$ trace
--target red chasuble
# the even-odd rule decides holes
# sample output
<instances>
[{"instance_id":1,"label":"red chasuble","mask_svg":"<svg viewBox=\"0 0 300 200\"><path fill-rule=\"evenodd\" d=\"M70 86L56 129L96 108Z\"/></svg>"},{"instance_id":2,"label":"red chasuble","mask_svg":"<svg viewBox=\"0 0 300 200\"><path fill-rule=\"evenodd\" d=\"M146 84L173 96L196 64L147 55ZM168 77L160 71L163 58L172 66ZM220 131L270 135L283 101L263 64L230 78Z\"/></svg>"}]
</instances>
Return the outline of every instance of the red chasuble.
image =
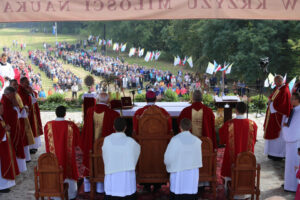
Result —
<instances>
[{"instance_id":1,"label":"red chasuble","mask_svg":"<svg viewBox=\"0 0 300 200\"><path fill-rule=\"evenodd\" d=\"M93 145L95 138L104 137L108 136L109 135L114 132L115 132L113 127L114 121L116 118L121 117L119 113L111 109L106 105L102 104L96 104L94 107L90 108L87 112L86 118L84 120L84 124L81 137L81 144L80 146L83 152L83 163L85 167L84 176L89 176L89 154L92 149L93 149ZM98 135L95 135L94 132L97 132Z\"/></svg>"},{"instance_id":2,"label":"red chasuble","mask_svg":"<svg viewBox=\"0 0 300 200\"><path fill-rule=\"evenodd\" d=\"M85 95L84 93L83 104L83 118L85 119L86 116L89 109L89 108L94 107L96 103L95 94L91 93L86 93Z\"/></svg>"},{"instance_id":3,"label":"red chasuble","mask_svg":"<svg viewBox=\"0 0 300 200\"><path fill-rule=\"evenodd\" d=\"M37 101L35 104L34 102L33 108L34 106L33 111L34 115L35 113L35 124L38 137L39 136L43 135L43 128L41 120L40 111L39 106ZM38 98L38 95L35 91L34 94L35 98Z\"/></svg>"},{"instance_id":4,"label":"red chasuble","mask_svg":"<svg viewBox=\"0 0 300 200\"><path fill-rule=\"evenodd\" d=\"M23 137L25 132L26 131L21 129L20 122L18 118L18 114L16 110L14 110L13 106L9 99L4 95L1 100L4 109L3 118L6 124L8 124L11 128L10 133L11 131L11 140L15 150L16 154L17 157L23 159L25 158L23 141Z\"/></svg>"},{"instance_id":5,"label":"red chasuble","mask_svg":"<svg viewBox=\"0 0 300 200\"><path fill-rule=\"evenodd\" d=\"M16 157L14 149L11 142L10 134L6 132L4 128L5 126L5 122L0 119L0 154L1 170L1 174L4 179L13 180L14 180L19 173L19 169L16 161ZM2 141L5 136L7 140L3 141Z\"/></svg>"},{"instance_id":6,"label":"red chasuble","mask_svg":"<svg viewBox=\"0 0 300 200\"><path fill-rule=\"evenodd\" d=\"M235 119L228 121L219 129L220 141L221 143L226 145L221 172L222 177L231 177L231 167L235 162L238 154L242 152L251 151L249 152L254 152L254 146L256 142L257 130L257 125L252 120L246 119Z\"/></svg>"},{"instance_id":7,"label":"red chasuble","mask_svg":"<svg viewBox=\"0 0 300 200\"><path fill-rule=\"evenodd\" d=\"M78 180L78 171L76 161L75 151L75 147L78 146L79 138L79 130L77 126L73 122L67 121L51 121L46 124L44 129L45 133L45 140L46 152L55 154L58 160L59 165L63 167L63 171L64 179L68 178L69 179Z\"/></svg>"},{"instance_id":8,"label":"red chasuble","mask_svg":"<svg viewBox=\"0 0 300 200\"><path fill-rule=\"evenodd\" d=\"M273 102L274 107L277 112L272 114L270 111L270 107L268 107L265 119L264 128L264 138L270 140L278 138L280 134L281 128L281 124L283 116L284 115L289 116L292 109L291 100L291 96L288 85L284 85L280 88L276 88L272 94L270 95L269 100Z\"/></svg>"},{"instance_id":9,"label":"red chasuble","mask_svg":"<svg viewBox=\"0 0 300 200\"><path fill-rule=\"evenodd\" d=\"M18 83L19 85L20 83L20 81L21 75L18 69L16 67L14 70L15 75L14 79L16 79Z\"/></svg>"},{"instance_id":10,"label":"red chasuble","mask_svg":"<svg viewBox=\"0 0 300 200\"><path fill-rule=\"evenodd\" d=\"M183 109L179 116L177 120L178 126L179 126L182 119L186 118L191 120L192 122L192 130L190 130L193 134L199 137L203 136L208 137L212 140L214 148L218 147L217 146L215 128L215 117L213 111L208 107L204 105L200 102L195 102L197 103L194 103L190 106ZM198 127L196 126L201 125Z\"/></svg>"},{"instance_id":11,"label":"red chasuble","mask_svg":"<svg viewBox=\"0 0 300 200\"><path fill-rule=\"evenodd\" d=\"M171 131L172 129L172 119L168 112L163 108L159 107L155 105L147 105L142 108L138 109L135 113L133 119L133 130L137 135L138 133L138 117L139 117L143 114L145 110L151 106L154 106L160 109L164 115L168 118L168 130Z\"/></svg>"}]
</instances>

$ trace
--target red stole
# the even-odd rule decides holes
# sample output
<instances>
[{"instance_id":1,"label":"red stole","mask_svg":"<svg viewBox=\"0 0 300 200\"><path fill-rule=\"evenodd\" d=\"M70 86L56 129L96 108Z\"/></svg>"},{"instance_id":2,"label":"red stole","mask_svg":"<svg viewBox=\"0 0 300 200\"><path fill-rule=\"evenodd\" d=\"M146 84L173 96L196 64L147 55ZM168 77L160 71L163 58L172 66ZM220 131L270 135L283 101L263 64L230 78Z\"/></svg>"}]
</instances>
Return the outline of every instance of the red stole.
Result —
<instances>
[{"instance_id":1,"label":"red stole","mask_svg":"<svg viewBox=\"0 0 300 200\"><path fill-rule=\"evenodd\" d=\"M273 105L275 109L277 112L272 114L271 115L270 108L268 107L265 119L264 126L264 138L270 140L278 138L280 134L281 128L281 124L283 116L284 115L289 116L290 113L292 109L292 106L290 102L291 98L291 94L290 93L289 88L286 84L279 89L277 87L271 95L270 94L269 100L273 101Z\"/></svg>"},{"instance_id":2,"label":"red stole","mask_svg":"<svg viewBox=\"0 0 300 200\"><path fill-rule=\"evenodd\" d=\"M220 141L221 143L226 145L221 172L222 177L231 177L231 167L235 162L238 154L242 152L251 151L249 152L254 152L254 146L256 142L257 130L257 125L252 120L246 119L234 119L227 122L219 129Z\"/></svg>"},{"instance_id":3,"label":"red stole","mask_svg":"<svg viewBox=\"0 0 300 200\"><path fill-rule=\"evenodd\" d=\"M1 174L4 179L13 180L14 180L19 173L19 169L16 161L16 157L14 149L12 145L10 135L8 134L7 133L4 128L5 126L5 122L0 119L0 154L1 170ZM6 139L6 141L2 141L5 135Z\"/></svg>"},{"instance_id":4,"label":"red stole","mask_svg":"<svg viewBox=\"0 0 300 200\"><path fill-rule=\"evenodd\" d=\"M214 148L217 148L216 136L215 129L215 117L213 112L211 109L204 105L200 102L195 102L197 103L194 103L190 106L183 109L178 118L177 121L178 126L179 126L182 119L186 118L192 120L192 111L193 109L197 111L201 110L202 109L203 110L202 129L202 136L208 137L212 140Z\"/></svg>"},{"instance_id":5,"label":"red stole","mask_svg":"<svg viewBox=\"0 0 300 200\"><path fill-rule=\"evenodd\" d=\"M3 118L6 124L7 124L11 127L11 131L10 129L12 143L16 152L16 156L19 158L24 159L25 157L24 151L23 138L25 131L26 130L21 130L20 122L18 118L18 114L16 110L14 110L13 106L9 99L4 95L1 100L4 109Z\"/></svg>"},{"instance_id":6,"label":"red stole","mask_svg":"<svg viewBox=\"0 0 300 200\"><path fill-rule=\"evenodd\" d=\"M168 130L171 131L172 129L172 119L168 112L163 108L159 107L155 105L147 105L142 108L138 109L135 113L133 117L133 130L137 135L138 133L138 117L140 117L144 112L144 111L148 109L149 107L154 106L160 109L164 115L168 118Z\"/></svg>"},{"instance_id":7,"label":"red stole","mask_svg":"<svg viewBox=\"0 0 300 200\"><path fill-rule=\"evenodd\" d=\"M84 176L88 176L89 174L89 154L92 149L93 151L94 137L94 112L98 114L103 113L104 113L103 121L102 126L102 130L101 137L105 137L109 135L114 132L115 132L113 127L114 121L114 120L120 116L121 115L117 112L111 109L106 105L102 104L96 104L95 106L90 108L87 112L87 114L84 120L84 124L81 137L81 144L80 146L83 152L83 163L86 168L85 173L84 171Z\"/></svg>"},{"instance_id":8,"label":"red stole","mask_svg":"<svg viewBox=\"0 0 300 200\"><path fill-rule=\"evenodd\" d=\"M73 122L67 121L51 121L46 124L44 129L45 133L45 140L46 152L50 152L56 155L59 165L62 166L63 170L64 179L67 178L75 180L79 179L78 178L78 171L76 161L75 151L75 147L78 146L79 129Z\"/></svg>"}]
</instances>

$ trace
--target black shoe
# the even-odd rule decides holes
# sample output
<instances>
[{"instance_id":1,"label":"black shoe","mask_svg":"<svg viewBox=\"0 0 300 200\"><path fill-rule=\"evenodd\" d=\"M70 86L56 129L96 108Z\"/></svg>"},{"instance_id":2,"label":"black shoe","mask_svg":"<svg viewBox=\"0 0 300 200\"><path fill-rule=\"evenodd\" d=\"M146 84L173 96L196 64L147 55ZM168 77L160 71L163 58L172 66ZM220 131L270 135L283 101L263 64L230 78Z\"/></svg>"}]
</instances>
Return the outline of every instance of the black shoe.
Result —
<instances>
[{"instance_id":1,"label":"black shoe","mask_svg":"<svg viewBox=\"0 0 300 200\"><path fill-rule=\"evenodd\" d=\"M30 149L30 154L35 154L37 151L37 149Z\"/></svg>"},{"instance_id":2,"label":"black shoe","mask_svg":"<svg viewBox=\"0 0 300 200\"><path fill-rule=\"evenodd\" d=\"M26 161L26 163L30 163L32 161L30 160L28 161Z\"/></svg>"},{"instance_id":3,"label":"black shoe","mask_svg":"<svg viewBox=\"0 0 300 200\"><path fill-rule=\"evenodd\" d=\"M268 158L274 161L281 161L284 159L280 157L275 157L275 156L268 155Z\"/></svg>"},{"instance_id":4,"label":"black shoe","mask_svg":"<svg viewBox=\"0 0 300 200\"><path fill-rule=\"evenodd\" d=\"M9 193L10 191L10 189L3 189L5 190L0 190L0 193Z\"/></svg>"}]
</instances>

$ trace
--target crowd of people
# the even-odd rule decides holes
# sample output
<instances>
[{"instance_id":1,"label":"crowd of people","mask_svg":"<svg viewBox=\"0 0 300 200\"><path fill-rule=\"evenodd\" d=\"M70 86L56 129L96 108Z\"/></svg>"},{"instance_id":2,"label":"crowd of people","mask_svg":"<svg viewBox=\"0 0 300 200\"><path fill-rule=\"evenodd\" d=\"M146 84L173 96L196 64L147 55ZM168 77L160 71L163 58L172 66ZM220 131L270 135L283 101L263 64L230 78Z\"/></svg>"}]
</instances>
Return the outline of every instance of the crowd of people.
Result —
<instances>
[{"instance_id":1,"label":"crowd of people","mask_svg":"<svg viewBox=\"0 0 300 200\"><path fill-rule=\"evenodd\" d=\"M61 62L54 57L49 53L46 51L36 50L34 51L29 51L29 57L34 64L38 66L41 71L45 72L45 73L49 79L50 78L53 82L53 87L55 92L62 93L66 92L71 90L77 98L77 92L82 89L82 79L69 70L65 70L63 67Z\"/></svg>"}]
</instances>

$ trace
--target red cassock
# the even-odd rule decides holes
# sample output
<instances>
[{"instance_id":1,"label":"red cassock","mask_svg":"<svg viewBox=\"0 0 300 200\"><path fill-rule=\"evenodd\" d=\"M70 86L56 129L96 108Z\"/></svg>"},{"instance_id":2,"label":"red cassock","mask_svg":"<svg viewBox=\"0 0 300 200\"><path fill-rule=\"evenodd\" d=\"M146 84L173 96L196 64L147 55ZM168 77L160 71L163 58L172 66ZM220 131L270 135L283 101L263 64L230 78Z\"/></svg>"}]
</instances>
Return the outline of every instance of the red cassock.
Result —
<instances>
[{"instance_id":1,"label":"red cassock","mask_svg":"<svg viewBox=\"0 0 300 200\"><path fill-rule=\"evenodd\" d=\"M1 174L4 179L13 180L14 180L19 173L19 169L17 164L16 159L15 151L12 145L10 135L8 134L7 133L4 128L5 126L5 122L0 119L0 154L1 170ZM2 141L4 137L6 137L6 141Z\"/></svg>"},{"instance_id":2,"label":"red cassock","mask_svg":"<svg viewBox=\"0 0 300 200\"><path fill-rule=\"evenodd\" d=\"M75 147L78 146L79 140L79 130L77 126L73 122L67 121L51 121L46 124L44 129L45 133L45 140L46 152L55 154L58 160L59 165L62 166L63 170L64 179L66 178L76 180L78 179L78 171L76 162Z\"/></svg>"},{"instance_id":3,"label":"red cassock","mask_svg":"<svg viewBox=\"0 0 300 200\"><path fill-rule=\"evenodd\" d=\"M94 107L90 108L87 112L86 118L84 120L84 124L81 136L81 142L80 146L83 152L83 163L86 168L84 172L84 176L89 176L89 154L92 149L93 149L94 139L94 132L95 128L94 123L94 117L95 113L98 114L104 113L103 119L102 122L102 126L101 137L105 137L109 135L114 132L115 132L113 127L114 123L114 120L119 117L121 117L119 113L111 109L106 105L102 104L96 104Z\"/></svg>"},{"instance_id":4,"label":"red cassock","mask_svg":"<svg viewBox=\"0 0 300 200\"><path fill-rule=\"evenodd\" d=\"M89 108L94 107L96 103L96 99L94 98L94 94L93 94L87 93L89 94L85 94L83 101L83 118L85 119L86 116L89 109Z\"/></svg>"},{"instance_id":5,"label":"red cassock","mask_svg":"<svg viewBox=\"0 0 300 200\"><path fill-rule=\"evenodd\" d=\"M278 138L280 134L281 128L281 124L283 116L284 115L289 116L292 109L291 100L291 96L288 85L283 85L280 89L276 88L272 94L270 95L269 100L271 100L275 109L277 112L272 114L269 107L268 107L265 119L264 126L264 138L270 140Z\"/></svg>"},{"instance_id":6,"label":"red cassock","mask_svg":"<svg viewBox=\"0 0 300 200\"><path fill-rule=\"evenodd\" d=\"M168 118L168 130L171 131L172 131L172 119L169 113L163 108L159 107L155 105L147 105L142 108L138 109L135 113L133 117L133 131L136 133L134 134L138 134L138 117L140 117L144 112L144 111L148 109L149 107L154 106L160 109L164 115Z\"/></svg>"},{"instance_id":7,"label":"red cassock","mask_svg":"<svg viewBox=\"0 0 300 200\"><path fill-rule=\"evenodd\" d=\"M300 184L298 183L297 189L296 193L295 200L300 200ZM300 166L299 164L299 168L297 172L296 177L298 179L300 179Z\"/></svg>"},{"instance_id":8,"label":"red cassock","mask_svg":"<svg viewBox=\"0 0 300 200\"><path fill-rule=\"evenodd\" d=\"M36 117L36 121L37 131L38 136L43 135L43 128L41 120L40 111L38 103L38 101L32 106L34 106L34 110L33 114L34 113ZM36 98L38 98L38 93L34 92L35 99Z\"/></svg>"},{"instance_id":9,"label":"red cassock","mask_svg":"<svg viewBox=\"0 0 300 200\"><path fill-rule=\"evenodd\" d=\"M18 118L18 114L16 110L14 109L12 104L10 100L4 95L1 100L4 109L3 118L6 124L8 124L11 128L10 133L11 131L11 140L15 150L16 154L17 157L23 159L25 158L24 150L23 139L25 132L24 128L22 131L20 124L20 122Z\"/></svg>"},{"instance_id":10,"label":"red cassock","mask_svg":"<svg viewBox=\"0 0 300 200\"><path fill-rule=\"evenodd\" d=\"M20 79L21 75L18 69L16 67L14 70L15 75L14 79L16 79L18 83L19 85L20 83Z\"/></svg>"},{"instance_id":11,"label":"red cassock","mask_svg":"<svg viewBox=\"0 0 300 200\"><path fill-rule=\"evenodd\" d=\"M201 136L209 137L212 140L214 148L217 148L216 136L215 129L215 117L213 111L208 107L204 105L200 102L195 102L197 103L194 103L190 106L183 109L180 114L177 120L178 126L179 126L182 119L186 118L191 120L192 121L193 121L192 116L192 110L196 110L197 112L201 110L203 110L202 119L201 118L202 124L202 131ZM191 132L193 132L192 129Z\"/></svg>"},{"instance_id":12,"label":"red cassock","mask_svg":"<svg viewBox=\"0 0 300 200\"><path fill-rule=\"evenodd\" d=\"M234 119L226 122L219 130L220 140L221 144L226 144L225 150L221 172L222 177L231 177L231 167L235 162L238 154L242 152L251 151L249 152L254 152L254 146L256 142L257 130L257 125L252 120L246 119Z\"/></svg>"}]
</instances>

